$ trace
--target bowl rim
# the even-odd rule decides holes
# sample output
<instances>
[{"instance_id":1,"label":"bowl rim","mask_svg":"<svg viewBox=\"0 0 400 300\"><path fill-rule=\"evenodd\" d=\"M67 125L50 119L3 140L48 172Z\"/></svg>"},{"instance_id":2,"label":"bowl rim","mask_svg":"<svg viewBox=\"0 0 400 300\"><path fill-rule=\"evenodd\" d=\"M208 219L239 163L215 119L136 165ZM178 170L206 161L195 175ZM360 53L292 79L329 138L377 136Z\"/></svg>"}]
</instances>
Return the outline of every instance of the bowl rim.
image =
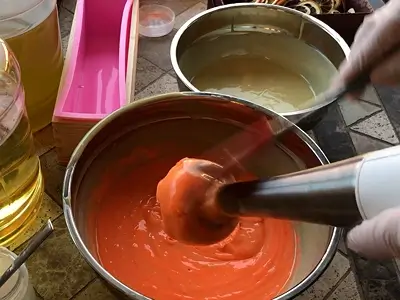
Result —
<instances>
[{"instance_id":1,"label":"bowl rim","mask_svg":"<svg viewBox=\"0 0 400 300\"><path fill-rule=\"evenodd\" d=\"M309 22L314 24L323 30L335 40L344 53L345 60L349 57L350 52L350 48L343 38L331 27L313 16L304 13L294 9L282 6L270 4L249 2L243 3L226 4L208 9L196 15L184 23L176 33L171 43L170 50L170 57L173 69L175 72L178 78L183 84L187 88L191 91L198 92L202 92L194 86L190 82L182 72L177 59L177 48L182 36L189 27L193 24L207 15L216 12L236 8L247 8L252 7L258 9L273 9L282 11L299 17ZM286 117L301 115L309 113L324 107L330 103L328 102L323 102L304 109L281 113L280 114Z\"/></svg>"},{"instance_id":2,"label":"bowl rim","mask_svg":"<svg viewBox=\"0 0 400 300\"><path fill-rule=\"evenodd\" d=\"M63 209L66 223L69 233L75 245L78 249L80 253L94 270L114 288L130 298L141 300L150 300L152 299L130 288L117 279L110 273L95 259L86 246L81 237L77 228L74 217L71 204L72 190L72 183L75 169L85 148L96 135L110 122L120 117L126 111L132 110L143 105L166 100L181 101L188 97L210 98L237 103L238 104L245 105L260 112L283 119L286 123L291 121L275 112L259 105L242 99L220 94L200 92L177 92L159 95L142 99L131 103L115 111L92 127L79 143L72 154L65 173L62 190ZM342 229L336 227L332 227L332 234L324 254L318 263L308 276L296 285L284 293L271 300L285 300L292 299L308 288L322 275L329 265L334 257L342 234ZM327 158L315 141L294 124L291 130L298 135L320 161L322 165L330 163Z\"/></svg>"}]
</instances>

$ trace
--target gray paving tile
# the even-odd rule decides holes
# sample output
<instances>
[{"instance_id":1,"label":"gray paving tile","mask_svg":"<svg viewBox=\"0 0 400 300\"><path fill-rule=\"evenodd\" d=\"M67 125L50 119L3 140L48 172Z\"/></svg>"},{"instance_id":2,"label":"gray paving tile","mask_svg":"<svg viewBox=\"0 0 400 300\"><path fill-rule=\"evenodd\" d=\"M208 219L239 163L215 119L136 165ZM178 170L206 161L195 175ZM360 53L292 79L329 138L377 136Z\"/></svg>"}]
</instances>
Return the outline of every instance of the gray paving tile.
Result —
<instances>
[{"instance_id":1,"label":"gray paving tile","mask_svg":"<svg viewBox=\"0 0 400 300\"><path fill-rule=\"evenodd\" d=\"M349 250L352 268L357 277L357 283L359 283L360 291L366 300L375 300L382 299L394 300L400 299L400 288L397 267L394 260L376 260L366 259L350 251Z\"/></svg>"},{"instance_id":2,"label":"gray paving tile","mask_svg":"<svg viewBox=\"0 0 400 300\"><path fill-rule=\"evenodd\" d=\"M344 234L343 234L339 241L338 249L340 250L342 254L347 255L347 248L345 242L345 238L346 238Z\"/></svg>"},{"instance_id":3,"label":"gray paving tile","mask_svg":"<svg viewBox=\"0 0 400 300\"><path fill-rule=\"evenodd\" d=\"M118 298L113 295L107 288L103 282L99 279L96 279L92 282L83 290L77 295L72 299L76 300L118 300Z\"/></svg>"},{"instance_id":4,"label":"gray paving tile","mask_svg":"<svg viewBox=\"0 0 400 300\"><path fill-rule=\"evenodd\" d=\"M36 290L44 300L68 300L77 293L96 277L94 272L85 261L73 243L69 235L65 222L64 217L61 217L53 223L55 230L53 233L28 260L27 265L30 272L32 282Z\"/></svg>"},{"instance_id":5,"label":"gray paving tile","mask_svg":"<svg viewBox=\"0 0 400 300\"><path fill-rule=\"evenodd\" d=\"M62 0L61 6L67 9L72 12L75 12L76 1L78 0Z\"/></svg>"},{"instance_id":6,"label":"gray paving tile","mask_svg":"<svg viewBox=\"0 0 400 300\"><path fill-rule=\"evenodd\" d=\"M340 300L344 299L349 300L361 300L361 298L357 288L357 286L353 272L350 272L334 291L327 299L328 300Z\"/></svg>"},{"instance_id":7,"label":"gray paving tile","mask_svg":"<svg viewBox=\"0 0 400 300\"><path fill-rule=\"evenodd\" d=\"M49 218L53 221L59 217L62 213L61 207L54 202L51 197L46 194L45 193L37 216L33 222L25 232L15 240L12 244L8 246L10 250L14 250L30 239L34 234L38 232L47 221Z\"/></svg>"},{"instance_id":8,"label":"gray paving tile","mask_svg":"<svg viewBox=\"0 0 400 300\"><path fill-rule=\"evenodd\" d=\"M201 2L200 2L195 5L191 7L177 16L175 22L174 27L175 29L179 29L184 23L199 13L204 11L207 9L207 5Z\"/></svg>"},{"instance_id":9,"label":"gray paving tile","mask_svg":"<svg viewBox=\"0 0 400 300\"><path fill-rule=\"evenodd\" d=\"M62 189L62 184L65 171L65 167L58 164L56 149L55 148L40 157L41 164L45 185L45 191L61 206L63 205L61 197Z\"/></svg>"},{"instance_id":10,"label":"gray paving tile","mask_svg":"<svg viewBox=\"0 0 400 300\"><path fill-rule=\"evenodd\" d=\"M168 70L168 74L169 74L175 78L177 78L177 76L174 70L172 68L169 72Z\"/></svg>"},{"instance_id":11,"label":"gray paving tile","mask_svg":"<svg viewBox=\"0 0 400 300\"><path fill-rule=\"evenodd\" d=\"M350 131L350 135L357 153L358 154L362 154L367 153L373 151L384 149L391 146L391 145L363 135L361 135L355 132Z\"/></svg>"},{"instance_id":12,"label":"gray paving tile","mask_svg":"<svg viewBox=\"0 0 400 300\"><path fill-rule=\"evenodd\" d=\"M367 117L382 109L366 102L354 100L355 99L344 99L339 102L339 106L346 124L346 125L350 125L358 121Z\"/></svg>"},{"instance_id":13,"label":"gray paving tile","mask_svg":"<svg viewBox=\"0 0 400 300\"><path fill-rule=\"evenodd\" d=\"M62 49L63 56L64 58L66 57L66 53L67 51L68 45L70 34L67 35L61 39Z\"/></svg>"},{"instance_id":14,"label":"gray paving tile","mask_svg":"<svg viewBox=\"0 0 400 300\"><path fill-rule=\"evenodd\" d=\"M375 88L382 102L382 106L384 107L388 117L390 119L396 133L400 136L400 86L394 86L390 87L388 86L384 86L376 85Z\"/></svg>"},{"instance_id":15,"label":"gray paving tile","mask_svg":"<svg viewBox=\"0 0 400 300\"><path fill-rule=\"evenodd\" d=\"M166 6L172 9L177 17L177 15L178 15L189 8L197 3L199 1L193 0L141 0L140 2L140 6L150 4L158 4Z\"/></svg>"},{"instance_id":16,"label":"gray paving tile","mask_svg":"<svg viewBox=\"0 0 400 300\"><path fill-rule=\"evenodd\" d=\"M309 132L305 132L315 141L317 141L314 133L312 132L314 131L307 131Z\"/></svg>"},{"instance_id":17,"label":"gray paving tile","mask_svg":"<svg viewBox=\"0 0 400 300\"><path fill-rule=\"evenodd\" d=\"M368 102L381 106L382 104L377 93L375 89L372 85L369 85L365 90L363 94L360 96L360 100L361 99Z\"/></svg>"},{"instance_id":18,"label":"gray paving tile","mask_svg":"<svg viewBox=\"0 0 400 300\"><path fill-rule=\"evenodd\" d=\"M177 82L175 78L168 74L165 74L160 78L140 92L140 93L136 94L135 99L140 99L160 94L179 91Z\"/></svg>"},{"instance_id":19,"label":"gray paving tile","mask_svg":"<svg viewBox=\"0 0 400 300\"><path fill-rule=\"evenodd\" d=\"M390 122L388 118L384 112L380 112L350 127L352 130L357 131L384 141L393 144L399 143L399 141Z\"/></svg>"},{"instance_id":20,"label":"gray paving tile","mask_svg":"<svg viewBox=\"0 0 400 300\"><path fill-rule=\"evenodd\" d=\"M40 156L42 155L51 149L55 147L55 140L54 140L52 127L53 126L49 125L34 134L34 141L37 155Z\"/></svg>"},{"instance_id":21,"label":"gray paving tile","mask_svg":"<svg viewBox=\"0 0 400 300\"><path fill-rule=\"evenodd\" d=\"M176 32L175 28L171 33L166 36L161 37L157 38L150 38L141 36L139 39L138 55L146 59L160 68L166 71L171 70L172 66L170 58L170 45L173 38Z\"/></svg>"},{"instance_id":22,"label":"gray paving tile","mask_svg":"<svg viewBox=\"0 0 400 300\"><path fill-rule=\"evenodd\" d=\"M59 20L60 24L61 38L63 38L70 34L73 18L73 14L69 11L63 7L60 7L59 10Z\"/></svg>"},{"instance_id":23,"label":"gray paving tile","mask_svg":"<svg viewBox=\"0 0 400 300\"><path fill-rule=\"evenodd\" d=\"M165 72L152 63L145 59L141 57L137 57L136 76L136 80L135 93L141 92L140 91L152 82L161 76L161 75Z\"/></svg>"},{"instance_id":24,"label":"gray paving tile","mask_svg":"<svg viewBox=\"0 0 400 300\"><path fill-rule=\"evenodd\" d=\"M319 279L318 281L314 283L311 287L299 296L294 299L296 300L322 300L331 290L338 282L343 275L349 270L350 266L347 258L338 252L335 256L331 264L325 272Z\"/></svg>"},{"instance_id":25,"label":"gray paving tile","mask_svg":"<svg viewBox=\"0 0 400 300\"><path fill-rule=\"evenodd\" d=\"M318 140L319 145L327 157L331 162L335 162L352 157L355 153L350 136L348 133L348 129L344 123L344 121L338 105L334 105L327 113L318 125L313 128L313 131L316 136Z\"/></svg>"}]
</instances>

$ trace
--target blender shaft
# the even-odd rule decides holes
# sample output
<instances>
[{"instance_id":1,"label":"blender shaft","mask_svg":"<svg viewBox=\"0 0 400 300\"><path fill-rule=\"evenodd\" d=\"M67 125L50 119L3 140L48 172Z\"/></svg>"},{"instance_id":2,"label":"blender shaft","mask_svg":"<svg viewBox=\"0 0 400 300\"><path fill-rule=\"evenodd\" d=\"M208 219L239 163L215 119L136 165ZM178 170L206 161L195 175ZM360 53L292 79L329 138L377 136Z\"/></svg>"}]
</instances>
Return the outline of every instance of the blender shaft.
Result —
<instances>
[{"instance_id":1,"label":"blender shaft","mask_svg":"<svg viewBox=\"0 0 400 300\"><path fill-rule=\"evenodd\" d=\"M270 217L308 222L343 227L353 226L362 221L362 217L359 211L356 198L357 176L363 157L360 156L333 164L326 165L282 176L274 177L269 180L264 180L234 183L222 187L217 196L217 203L224 212L230 215L241 216L247 216Z\"/></svg>"}]
</instances>

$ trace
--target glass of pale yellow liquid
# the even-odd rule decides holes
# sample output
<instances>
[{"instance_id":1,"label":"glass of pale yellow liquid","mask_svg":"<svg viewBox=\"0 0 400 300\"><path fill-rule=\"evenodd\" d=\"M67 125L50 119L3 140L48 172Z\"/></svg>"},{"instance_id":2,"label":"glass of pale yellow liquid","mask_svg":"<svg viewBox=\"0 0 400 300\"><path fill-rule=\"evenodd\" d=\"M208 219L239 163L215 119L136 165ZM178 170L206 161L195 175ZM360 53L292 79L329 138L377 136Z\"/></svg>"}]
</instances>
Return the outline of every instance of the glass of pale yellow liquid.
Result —
<instances>
[{"instance_id":1,"label":"glass of pale yellow liquid","mask_svg":"<svg viewBox=\"0 0 400 300\"><path fill-rule=\"evenodd\" d=\"M0 246L6 246L18 239L36 217L43 197L44 188L39 158L36 154L32 134L25 107L24 90L21 79L21 73L19 65L14 55L7 44L0 38Z\"/></svg>"}]
</instances>

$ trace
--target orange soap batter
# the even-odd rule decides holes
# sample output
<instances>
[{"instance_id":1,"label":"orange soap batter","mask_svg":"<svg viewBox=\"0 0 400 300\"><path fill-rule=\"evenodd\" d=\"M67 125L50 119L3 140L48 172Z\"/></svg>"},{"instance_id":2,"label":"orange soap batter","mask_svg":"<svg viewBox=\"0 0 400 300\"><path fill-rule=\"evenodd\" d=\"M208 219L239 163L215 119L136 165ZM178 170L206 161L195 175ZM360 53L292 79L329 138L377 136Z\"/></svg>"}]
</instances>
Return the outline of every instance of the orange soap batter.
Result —
<instances>
[{"instance_id":1,"label":"orange soap batter","mask_svg":"<svg viewBox=\"0 0 400 300\"><path fill-rule=\"evenodd\" d=\"M157 188L156 197L160 205L164 229L169 236L181 242L189 244L207 245L214 244L223 240L229 236L238 224L239 219L224 214L214 200L217 191L220 186L225 183L232 183L236 179L230 174L224 174L224 170L222 166L207 160L198 159L184 158L178 162L158 184Z\"/></svg>"},{"instance_id":2,"label":"orange soap batter","mask_svg":"<svg viewBox=\"0 0 400 300\"><path fill-rule=\"evenodd\" d=\"M176 157L162 157L164 158L151 160L128 172L121 173L121 167L115 166L105 174L103 183L97 194L96 237L99 257L102 265L112 274L122 282L133 289L151 298L159 300L198 299L244 299L272 299L283 291L291 275L296 259L296 237L294 229L289 221L270 219L243 218L230 236L222 242L208 246L193 246L180 243L172 239L165 233L159 205L155 197L157 184L177 162Z\"/></svg>"}]
</instances>

